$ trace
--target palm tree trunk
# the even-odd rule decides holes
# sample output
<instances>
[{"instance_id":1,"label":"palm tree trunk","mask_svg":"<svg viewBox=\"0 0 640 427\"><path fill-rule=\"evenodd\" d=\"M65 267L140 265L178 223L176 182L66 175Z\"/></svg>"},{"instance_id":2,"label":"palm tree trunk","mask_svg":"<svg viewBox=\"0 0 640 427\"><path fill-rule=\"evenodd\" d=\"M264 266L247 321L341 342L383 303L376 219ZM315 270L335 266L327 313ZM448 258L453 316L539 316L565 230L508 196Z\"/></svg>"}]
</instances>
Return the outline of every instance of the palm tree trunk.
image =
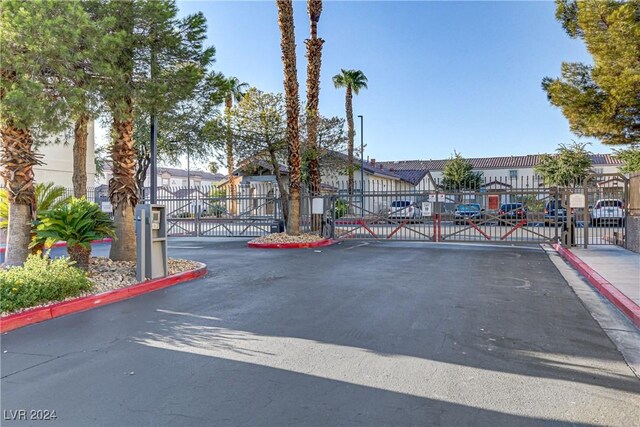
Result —
<instances>
[{"instance_id":1,"label":"palm tree trunk","mask_svg":"<svg viewBox=\"0 0 640 427\"><path fill-rule=\"evenodd\" d=\"M288 164L289 170L289 214L287 226L287 233L291 235L300 235L300 161L299 127L299 108L298 87L296 63L295 39L292 0L277 0L278 16L278 21L281 33L281 46L284 71L284 81L287 121Z\"/></svg>"},{"instance_id":2,"label":"palm tree trunk","mask_svg":"<svg viewBox=\"0 0 640 427\"><path fill-rule=\"evenodd\" d=\"M319 115L318 116L319 93L319 82L321 66L321 60L322 46L325 40L317 38L317 24L319 20L322 9L322 0L308 0L308 11L311 23L311 38L305 41L307 49L307 124L308 146L311 156L309 163L310 187L310 191L311 197L316 197L320 195L321 187L321 180L319 168L319 150L317 144L317 134ZM312 216L312 230L315 231L319 230L321 226L321 215L313 215Z\"/></svg>"},{"instance_id":3,"label":"palm tree trunk","mask_svg":"<svg viewBox=\"0 0 640 427\"><path fill-rule=\"evenodd\" d=\"M87 196L87 191L86 187L87 179L87 169L86 165L87 157L87 130L89 117L86 113L79 116L75 124L74 135L73 158L73 173L72 180L74 193L74 197L78 198Z\"/></svg>"},{"instance_id":4,"label":"palm tree trunk","mask_svg":"<svg viewBox=\"0 0 640 427\"><path fill-rule=\"evenodd\" d=\"M355 136L354 126L352 104L352 89L349 84L346 89L346 94L345 105L347 118L348 132L348 181L349 209L350 213L352 210L352 197L354 185L354 134Z\"/></svg>"},{"instance_id":5,"label":"palm tree trunk","mask_svg":"<svg viewBox=\"0 0 640 427\"><path fill-rule=\"evenodd\" d=\"M134 208L137 204L139 199L134 175L136 156L133 138L133 118L132 99L126 99L128 107L123 117L113 119L113 132L115 139L112 149L112 166L113 176L109 183L109 196L114 209L115 238L111 245L110 258L114 260L125 261L136 261L136 237L134 229Z\"/></svg>"},{"instance_id":6,"label":"palm tree trunk","mask_svg":"<svg viewBox=\"0 0 640 427\"><path fill-rule=\"evenodd\" d=\"M233 100L232 96L227 96L225 101L226 105L225 112L227 128L226 131L226 152L228 173L229 191L228 197L230 198L230 213L232 216L237 214L236 188L233 177L233 172L235 168L233 150L233 133L231 127L231 111Z\"/></svg>"},{"instance_id":7,"label":"palm tree trunk","mask_svg":"<svg viewBox=\"0 0 640 427\"><path fill-rule=\"evenodd\" d=\"M6 126L0 130L2 141L1 174L7 190L9 209L7 245L5 257L5 265L22 265L30 252L28 246L31 239L31 222L35 209L35 194L33 178L33 167L41 163L38 159L38 155L32 151L33 141L30 130L15 127L9 119Z\"/></svg>"},{"instance_id":8,"label":"palm tree trunk","mask_svg":"<svg viewBox=\"0 0 640 427\"><path fill-rule=\"evenodd\" d=\"M89 262L91 253L91 248L87 248L81 245L75 245L67 247L70 259L76 263L75 266L87 272L89 266Z\"/></svg>"},{"instance_id":9,"label":"palm tree trunk","mask_svg":"<svg viewBox=\"0 0 640 427\"><path fill-rule=\"evenodd\" d=\"M269 157L271 165L273 168L276 181L280 195L280 199L281 203L283 219L286 225L289 217L289 200L286 188L282 176L280 172L280 166L277 160L276 154L274 150L269 150Z\"/></svg>"}]
</instances>

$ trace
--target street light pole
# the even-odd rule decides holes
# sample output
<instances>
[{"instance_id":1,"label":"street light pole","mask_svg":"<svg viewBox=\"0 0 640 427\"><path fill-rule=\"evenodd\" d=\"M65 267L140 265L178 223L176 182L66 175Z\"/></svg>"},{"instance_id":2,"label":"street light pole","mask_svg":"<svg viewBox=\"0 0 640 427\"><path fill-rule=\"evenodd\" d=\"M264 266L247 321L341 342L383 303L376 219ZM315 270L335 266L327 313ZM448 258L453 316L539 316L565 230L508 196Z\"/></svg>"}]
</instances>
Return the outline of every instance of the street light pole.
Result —
<instances>
[{"instance_id":1,"label":"street light pole","mask_svg":"<svg viewBox=\"0 0 640 427\"><path fill-rule=\"evenodd\" d=\"M151 172L150 187L150 204L157 204L157 131L158 123L156 111L152 110L150 121L150 151L151 161L150 168ZM157 59L154 40L151 45L151 60L150 65L151 81L156 77ZM142 192L144 196L144 183L143 185Z\"/></svg>"},{"instance_id":2,"label":"street light pole","mask_svg":"<svg viewBox=\"0 0 640 427\"><path fill-rule=\"evenodd\" d=\"M361 216L364 217L364 163L363 128L363 115L357 115L360 119L360 124L361 130L360 128L361 150L361 177Z\"/></svg>"},{"instance_id":3,"label":"street light pole","mask_svg":"<svg viewBox=\"0 0 640 427\"><path fill-rule=\"evenodd\" d=\"M150 170L151 174L150 181L150 204L157 204L157 128L158 124L157 117L154 113L151 118L151 136L150 151L151 161Z\"/></svg>"}]
</instances>

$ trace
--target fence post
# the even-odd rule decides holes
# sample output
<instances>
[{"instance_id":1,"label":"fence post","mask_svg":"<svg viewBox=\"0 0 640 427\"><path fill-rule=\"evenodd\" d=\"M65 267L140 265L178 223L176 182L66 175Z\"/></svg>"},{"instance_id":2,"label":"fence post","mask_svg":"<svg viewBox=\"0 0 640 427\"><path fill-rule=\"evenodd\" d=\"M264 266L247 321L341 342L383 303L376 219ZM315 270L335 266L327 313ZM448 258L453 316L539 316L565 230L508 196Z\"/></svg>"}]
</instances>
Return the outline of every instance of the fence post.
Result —
<instances>
[{"instance_id":1,"label":"fence post","mask_svg":"<svg viewBox=\"0 0 640 427\"><path fill-rule=\"evenodd\" d=\"M584 238L583 246L586 250L588 247L589 234L590 220L589 197L589 188L588 184L589 180L589 177L585 177L583 184L583 189L584 193L585 205L583 209L583 240Z\"/></svg>"},{"instance_id":2,"label":"fence post","mask_svg":"<svg viewBox=\"0 0 640 427\"><path fill-rule=\"evenodd\" d=\"M200 192L196 191L195 196L195 229L196 237L199 237L200 233L200 219L201 211L199 203L199 193Z\"/></svg>"},{"instance_id":3,"label":"fence post","mask_svg":"<svg viewBox=\"0 0 640 427\"><path fill-rule=\"evenodd\" d=\"M331 204L331 213L330 230L330 235L331 239L335 239L335 232L336 210L336 196L331 196L330 202Z\"/></svg>"},{"instance_id":4,"label":"fence post","mask_svg":"<svg viewBox=\"0 0 640 427\"><path fill-rule=\"evenodd\" d=\"M640 253L640 172L631 174L627 185L628 191L628 199L627 214L624 221L625 223L625 247L630 250L635 252Z\"/></svg>"}]
</instances>

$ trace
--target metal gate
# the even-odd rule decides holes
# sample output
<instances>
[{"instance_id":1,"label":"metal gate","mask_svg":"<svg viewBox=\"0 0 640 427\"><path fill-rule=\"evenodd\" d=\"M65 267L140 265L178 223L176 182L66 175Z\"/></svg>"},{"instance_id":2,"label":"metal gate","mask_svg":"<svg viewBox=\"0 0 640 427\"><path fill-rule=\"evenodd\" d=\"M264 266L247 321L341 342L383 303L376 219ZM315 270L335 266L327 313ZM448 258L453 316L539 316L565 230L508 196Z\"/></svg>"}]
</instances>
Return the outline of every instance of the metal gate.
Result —
<instances>
[{"instance_id":1,"label":"metal gate","mask_svg":"<svg viewBox=\"0 0 640 427\"><path fill-rule=\"evenodd\" d=\"M184 188L165 190L165 194L158 197L158 203L166 206L167 212L168 236L221 237L255 237L271 233L271 226L282 218L281 203L272 190L261 192L253 188L239 188L231 195L227 195L225 191L199 187L188 189Z\"/></svg>"},{"instance_id":2,"label":"metal gate","mask_svg":"<svg viewBox=\"0 0 640 427\"><path fill-rule=\"evenodd\" d=\"M625 175L618 173L592 174L586 177L581 189L575 189L575 195L581 190L585 201L585 208L575 210L577 224L583 226L576 234L576 244L586 247L590 245L619 245L624 246L626 235L626 229L629 205L629 180Z\"/></svg>"},{"instance_id":3,"label":"metal gate","mask_svg":"<svg viewBox=\"0 0 640 427\"><path fill-rule=\"evenodd\" d=\"M435 181L427 181L412 187L400 184L394 188L375 182L355 183L350 197L346 183L334 183L335 193L329 197L331 230L334 238L347 239L402 240L440 242L543 243L561 242L577 245L594 244L620 244L625 235L625 220L614 221L609 204L620 204L625 216L628 197L628 180L621 174L590 175L584 186L571 189L545 186L541 177L484 179L468 185L451 186ZM572 208L569 203L571 194L583 194L586 201L585 208Z\"/></svg>"}]
</instances>

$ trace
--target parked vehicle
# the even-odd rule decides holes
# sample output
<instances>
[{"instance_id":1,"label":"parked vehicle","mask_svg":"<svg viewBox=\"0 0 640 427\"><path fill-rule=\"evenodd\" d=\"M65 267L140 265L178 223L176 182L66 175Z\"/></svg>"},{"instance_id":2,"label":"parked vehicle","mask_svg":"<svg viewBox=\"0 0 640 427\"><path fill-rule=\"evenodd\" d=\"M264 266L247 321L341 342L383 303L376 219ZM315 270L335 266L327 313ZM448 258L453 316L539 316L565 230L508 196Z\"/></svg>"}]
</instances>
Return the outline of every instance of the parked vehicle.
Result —
<instances>
[{"instance_id":1,"label":"parked vehicle","mask_svg":"<svg viewBox=\"0 0 640 427\"><path fill-rule=\"evenodd\" d=\"M391 205L388 209L388 217L398 219L422 219L422 211L420 207L415 203L411 201L407 200L395 200L397 201L392 201Z\"/></svg>"},{"instance_id":2,"label":"parked vehicle","mask_svg":"<svg viewBox=\"0 0 640 427\"><path fill-rule=\"evenodd\" d=\"M461 204L457 206L454 215L454 220L455 224L463 224L469 219L475 220L484 218L484 211L479 204L468 203L466 204Z\"/></svg>"},{"instance_id":3,"label":"parked vehicle","mask_svg":"<svg viewBox=\"0 0 640 427\"><path fill-rule=\"evenodd\" d=\"M624 224L625 214L624 203L619 199L599 199L593 207L590 212L591 225L595 226L607 224L613 224L621 226Z\"/></svg>"},{"instance_id":4,"label":"parked vehicle","mask_svg":"<svg viewBox=\"0 0 640 427\"><path fill-rule=\"evenodd\" d=\"M551 200L546 203L544 210L544 221L545 225L555 224L556 222L560 223L566 222L567 218L567 210L563 206L561 201Z\"/></svg>"},{"instance_id":5,"label":"parked vehicle","mask_svg":"<svg viewBox=\"0 0 640 427\"><path fill-rule=\"evenodd\" d=\"M527 211L526 207L521 203L510 203L506 204L502 204L498 213L501 220L500 222L504 225L510 225L515 221L519 222L526 219L527 215Z\"/></svg>"}]
</instances>

